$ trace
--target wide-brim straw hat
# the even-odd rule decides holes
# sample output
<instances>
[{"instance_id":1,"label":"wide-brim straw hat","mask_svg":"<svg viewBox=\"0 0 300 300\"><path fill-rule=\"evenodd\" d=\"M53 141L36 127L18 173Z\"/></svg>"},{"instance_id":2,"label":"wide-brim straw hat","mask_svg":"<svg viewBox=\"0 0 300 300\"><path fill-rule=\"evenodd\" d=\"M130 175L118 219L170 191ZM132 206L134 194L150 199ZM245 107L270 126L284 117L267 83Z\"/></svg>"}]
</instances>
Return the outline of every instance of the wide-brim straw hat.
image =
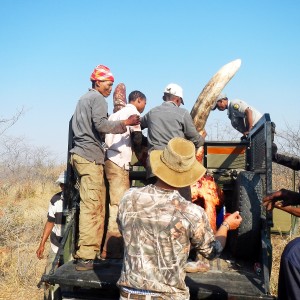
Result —
<instances>
[{"instance_id":1,"label":"wide-brim straw hat","mask_svg":"<svg viewBox=\"0 0 300 300\"><path fill-rule=\"evenodd\" d=\"M205 173L206 169L201 163L197 161L195 154L195 147L192 142L179 137L177 137L170 140L164 150L152 150L150 153L150 162L152 173L166 183L171 186L180 188L188 186L194 183L202 177Z\"/></svg>"}]
</instances>

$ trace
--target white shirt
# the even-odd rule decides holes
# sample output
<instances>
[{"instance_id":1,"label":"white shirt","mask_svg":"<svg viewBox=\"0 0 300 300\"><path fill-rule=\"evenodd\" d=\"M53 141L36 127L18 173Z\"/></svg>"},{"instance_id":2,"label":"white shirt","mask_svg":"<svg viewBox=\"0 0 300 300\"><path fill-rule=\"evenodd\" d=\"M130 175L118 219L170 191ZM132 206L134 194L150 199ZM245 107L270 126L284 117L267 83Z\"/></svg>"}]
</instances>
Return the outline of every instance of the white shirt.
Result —
<instances>
[{"instance_id":1,"label":"white shirt","mask_svg":"<svg viewBox=\"0 0 300 300\"><path fill-rule=\"evenodd\" d=\"M134 131L141 131L141 125L136 125L134 126L127 126L127 131L122 134L106 134L105 141L108 147L106 153L106 157L120 167L126 169L124 170L129 170L129 165L131 161L132 157L132 147L130 134ZM134 105L129 103L123 108L115 113L111 114L109 118L110 121L125 120L131 115L135 114L140 115L140 114Z\"/></svg>"}]
</instances>

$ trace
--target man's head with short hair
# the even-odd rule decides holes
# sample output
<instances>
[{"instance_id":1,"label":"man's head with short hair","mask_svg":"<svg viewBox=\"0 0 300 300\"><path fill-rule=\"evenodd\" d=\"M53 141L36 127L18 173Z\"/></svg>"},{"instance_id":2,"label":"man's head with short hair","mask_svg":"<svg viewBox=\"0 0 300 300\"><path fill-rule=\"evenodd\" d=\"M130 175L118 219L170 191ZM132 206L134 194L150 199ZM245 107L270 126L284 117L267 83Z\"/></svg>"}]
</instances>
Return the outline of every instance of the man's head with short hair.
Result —
<instances>
[{"instance_id":1,"label":"man's head with short hair","mask_svg":"<svg viewBox=\"0 0 300 300\"><path fill-rule=\"evenodd\" d=\"M130 93L128 97L128 102L134 105L141 114L143 112L146 105L146 95L141 92L137 90L135 90Z\"/></svg>"}]
</instances>

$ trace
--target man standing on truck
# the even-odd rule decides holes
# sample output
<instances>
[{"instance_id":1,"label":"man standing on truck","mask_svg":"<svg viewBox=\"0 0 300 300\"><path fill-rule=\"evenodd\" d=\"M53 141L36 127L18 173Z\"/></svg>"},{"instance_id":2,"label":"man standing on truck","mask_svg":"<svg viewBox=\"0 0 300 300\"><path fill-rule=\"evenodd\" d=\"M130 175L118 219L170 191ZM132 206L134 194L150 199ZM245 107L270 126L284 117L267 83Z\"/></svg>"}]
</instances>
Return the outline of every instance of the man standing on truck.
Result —
<instances>
[{"instance_id":1,"label":"man standing on truck","mask_svg":"<svg viewBox=\"0 0 300 300\"><path fill-rule=\"evenodd\" d=\"M148 154L150 154L152 150L160 150L164 149L170 140L175 137L181 137L186 139L192 141L196 148L197 149L201 147L204 143L204 137L197 131L190 114L186 109L179 107L184 104L183 95L183 90L178 84L170 83L165 87L163 98L164 102L159 106L153 108L141 118L141 128L148 128L148 132L147 136L148 142ZM147 165L147 178L149 183L154 183L156 179L152 174L149 162L149 158L148 156ZM190 191L183 189L182 193L187 199L191 199Z\"/></svg>"},{"instance_id":2,"label":"man standing on truck","mask_svg":"<svg viewBox=\"0 0 300 300\"><path fill-rule=\"evenodd\" d=\"M71 164L79 179L80 187L80 203L79 230L78 249L75 255L77 262L76 269L81 271L94 269L96 267L95 260L100 257L100 248L104 232L105 209L106 203L106 192L104 180L104 155L105 151L104 142L104 134L109 133L123 133L127 130L126 126L137 125L140 123L138 115L132 115L125 120L108 121L108 110L105 98L111 94L114 78L109 68L102 65L98 65L91 74L90 79L92 82L92 86L87 93L82 96L79 100L72 119L73 140L74 146L70 151L71 155Z\"/></svg>"},{"instance_id":3,"label":"man standing on truck","mask_svg":"<svg viewBox=\"0 0 300 300\"><path fill-rule=\"evenodd\" d=\"M218 97L212 109L213 111L217 108L220 112L228 109L228 117L231 121L232 126L241 133L244 134L242 138L246 138L248 134L252 128L259 120L262 116L262 114L254 108L249 106L247 103L241 100L237 99L232 100L228 100L226 94L221 93Z\"/></svg>"},{"instance_id":4,"label":"man standing on truck","mask_svg":"<svg viewBox=\"0 0 300 300\"><path fill-rule=\"evenodd\" d=\"M116 222L118 209L120 200L126 191L130 188L129 173L130 163L132 159L132 148L131 135L137 133L142 134L140 125L128 126L126 132L122 134L106 134L105 142L108 147L106 152L105 169L105 173L109 186L109 196L110 196L108 225L106 235L105 241L101 255L102 258L114 258L119 259L123 257L123 240ZM125 119L134 114L140 115L144 110L146 103L146 97L141 91L132 91L128 97L128 103L125 107L110 115L109 120L114 121Z\"/></svg>"},{"instance_id":5,"label":"man standing on truck","mask_svg":"<svg viewBox=\"0 0 300 300\"><path fill-rule=\"evenodd\" d=\"M150 162L153 174L158 178L154 185L150 184L144 187L128 189L120 203L118 217L118 223L124 239L125 248L123 266L118 285L120 289L120 299L149 299L153 298L160 299L189 299L189 291L185 283L185 267L191 245L200 254L209 259L219 256L225 245L228 231L238 228L242 220L238 211L231 214L222 224L214 236L205 212L201 207L188 201L179 194L178 189L185 186L189 186L203 176L206 170L197 160L195 156L195 147L192 142L180 137L176 137L170 140L164 150L153 150L150 154Z\"/></svg>"},{"instance_id":6,"label":"man standing on truck","mask_svg":"<svg viewBox=\"0 0 300 300\"><path fill-rule=\"evenodd\" d=\"M219 111L223 111L228 109L228 117L231 121L232 126L238 131L244 135L240 139L242 140L246 139L251 129L252 129L262 116L262 114L254 108L250 106L245 102L241 100L237 99L232 100L228 100L226 94L222 93L217 97L214 106L213 104L212 110L218 109ZM272 131L272 158L275 163L276 161L277 146L274 142L275 127L276 127L275 123L271 121Z\"/></svg>"},{"instance_id":7,"label":"man standing on truck","mask_svg":"<svg viewBox=\"0 0 300 300\"><path fill-rule=\"evenodd\" d=\"M299 299L300 291L300 238L298 237L293 240L287 244L283 252L281 257L279 274L278 283L278 300L294 300ZM272 193L264 197L263 204L268 210L272 210L274 208L280 209L299 217L300 215L300 208L295 206L300 204L300 193L284 189L280 190Z\"/></svg>"}]
</instances>

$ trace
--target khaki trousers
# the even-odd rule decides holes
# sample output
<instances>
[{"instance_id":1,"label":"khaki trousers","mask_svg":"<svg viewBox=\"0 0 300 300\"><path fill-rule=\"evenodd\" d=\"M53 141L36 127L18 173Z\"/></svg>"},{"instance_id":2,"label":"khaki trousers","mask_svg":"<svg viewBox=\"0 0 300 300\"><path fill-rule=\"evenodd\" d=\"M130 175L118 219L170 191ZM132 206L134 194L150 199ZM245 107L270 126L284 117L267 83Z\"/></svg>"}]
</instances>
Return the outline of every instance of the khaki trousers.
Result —
<instances>
[{"instance_id":1,"label":"khaki trousers","mask_svg":"<svg viewBox=\"0 0 300 300\"><path fill-rule=\"evenodd\" d=\"M103 237L104 232L105 212L106 190L104 179L104 174L103 165L99 165L94 162L91 162L76 154L72 154L71 159L71 164L73 167L79 178L80 186L80 204L79 227L79 232L78 249L76 253L76 257L84 259L94 259L100 255L100 247Z\"/></svg>"},{"instance_id":2,"label":"khaki trousers","mask_svg":"<svg viewBox=\"0 0 300 300\"><path fill-rule=\"evenodd\" d=\"M105 165L105 172L106 178L108 182L109 188L109 210L108 225L106 237L103 249L101 256L103 258L123 258L123 239L119 231L117 223L117 217L120 200L121 200L125 192L129 189L130 185L129 178L129 171L125 170L126 169L120 167L110 160L106 160Z\"/></svg>"}]
</instances>

